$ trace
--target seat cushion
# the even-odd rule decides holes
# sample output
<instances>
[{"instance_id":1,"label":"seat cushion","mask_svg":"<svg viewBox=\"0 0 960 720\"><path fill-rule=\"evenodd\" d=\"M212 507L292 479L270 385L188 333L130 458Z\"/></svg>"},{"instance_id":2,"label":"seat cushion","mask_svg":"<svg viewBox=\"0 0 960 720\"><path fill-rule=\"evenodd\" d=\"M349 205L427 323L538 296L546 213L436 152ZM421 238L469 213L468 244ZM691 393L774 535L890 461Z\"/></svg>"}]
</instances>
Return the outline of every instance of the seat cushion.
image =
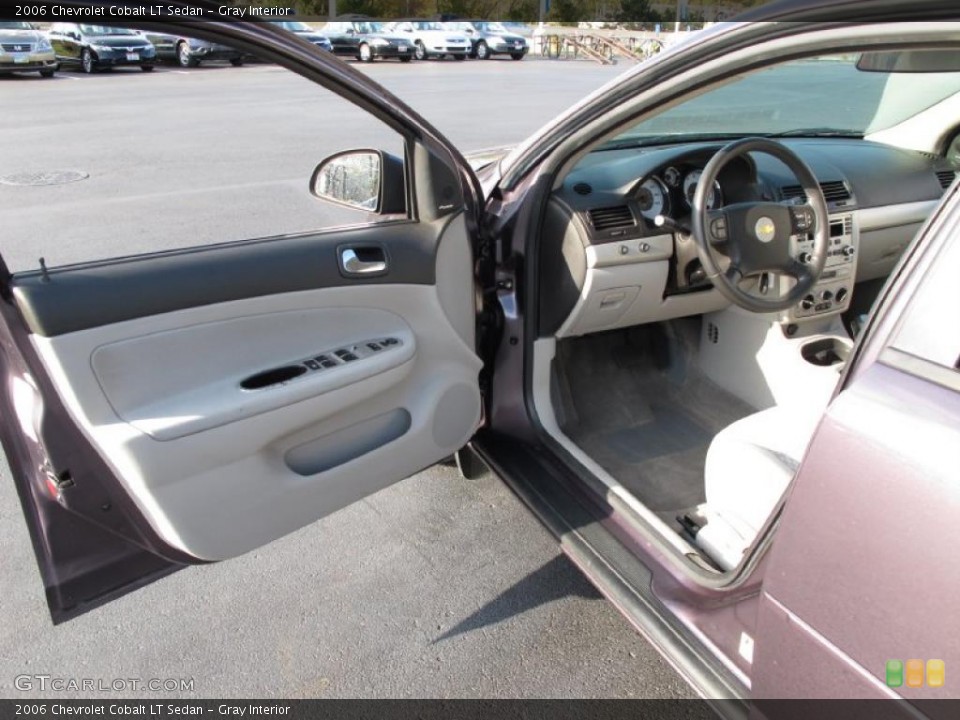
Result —
<instances>
[{"instance_id":1,"label":"seat cushion","mask_svg":"<svg viewBox=\"0 0 960 720\"><path fill-rule=\"evenodd\" d=\"M746 417L730 425L715 436L708 450L705 468L705 491L706 503L712 515L718 515L727 520L746 541L750 544L773 511L794 475L823 411L819 403L811 407L777 406Z\"/></svg>"}]
</instances>

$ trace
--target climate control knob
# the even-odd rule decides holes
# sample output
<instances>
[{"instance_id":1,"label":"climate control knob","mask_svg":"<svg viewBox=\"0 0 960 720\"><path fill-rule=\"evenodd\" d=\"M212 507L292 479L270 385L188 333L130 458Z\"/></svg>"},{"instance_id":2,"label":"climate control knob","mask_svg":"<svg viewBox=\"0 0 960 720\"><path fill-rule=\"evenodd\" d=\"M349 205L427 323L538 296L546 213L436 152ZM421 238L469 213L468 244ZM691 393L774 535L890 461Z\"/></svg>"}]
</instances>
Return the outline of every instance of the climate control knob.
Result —
<instances>
[{"instance_id":1,"label":"climate control knob","mask_svg":"<svg viewBox=\"0 0 960 720\"><path fill-rule=\"evenodd\" d=\"M842 252L843 256L849 258L853 256L856 252L854 247L850 245L847 245L842 248Z\"/></svg>"},{"instance_id":2,"label":"climate control knob","mask_svg":"<svg viewBox=\"0 0 960 720\"><path fill-rule=\"evenodd\" d=\"M848 291L845 287L841 287L836 291L835 298L838 303L843 303L848 295Z\"/></svg>"},{"instance_id":3,"label":"climate control knob","mask_svg":"<svg viewBox=\"0 0 960 720\"><path fill-rule=\"evenodd\" d=\"M815 305L816 301L813 295L811 294L803 298L801 302L801 307L805 310L811 309Z\"/></svg>"},{"instance_id":4,"label":"climate control knob","mask_svg":"<svg viewBox=\"0 0 960 720\"><path fill-rule=\"evenodd\" d=\"M799 262L806 264L810 264L813 258L812 254L808 252L801 252L798 257Z\"/></svg>"}]
</instances>

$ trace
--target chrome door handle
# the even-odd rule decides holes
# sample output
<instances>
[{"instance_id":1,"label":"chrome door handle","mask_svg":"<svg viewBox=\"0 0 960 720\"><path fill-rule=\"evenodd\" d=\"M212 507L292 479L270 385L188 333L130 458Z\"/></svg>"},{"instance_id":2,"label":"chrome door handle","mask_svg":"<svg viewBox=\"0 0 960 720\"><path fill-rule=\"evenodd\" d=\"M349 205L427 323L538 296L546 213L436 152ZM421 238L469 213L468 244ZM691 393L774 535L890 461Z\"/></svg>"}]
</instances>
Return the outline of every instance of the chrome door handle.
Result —
<instances>
[{"instance_id":1,"label":"chrome door handle","mask_svg":"<svg viewBox=\"0 0 960 720\"><path fill-rule=\"evenodd\" d=\"M372 251L379 254L379 259L366 260L362 260L354 248L346 248L341 251L341 263L343 268L347 273L360 275L386 272L387 267L387 263L382 250L376 249Z\"/></svg>"}]
</instances>

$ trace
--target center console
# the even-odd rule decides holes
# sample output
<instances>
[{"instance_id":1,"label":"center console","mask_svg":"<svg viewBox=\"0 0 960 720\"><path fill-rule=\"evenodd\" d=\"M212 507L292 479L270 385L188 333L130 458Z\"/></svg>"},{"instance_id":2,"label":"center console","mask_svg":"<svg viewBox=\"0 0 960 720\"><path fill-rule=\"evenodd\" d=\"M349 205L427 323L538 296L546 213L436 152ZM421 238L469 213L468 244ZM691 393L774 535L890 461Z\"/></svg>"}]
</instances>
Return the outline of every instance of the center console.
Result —
<instances>
[{"instance_id":1,"label":"center console","mask_svg":"<svg viewBox=\"0 0 960 720\"><path fill-rule=\"evenodd\" d=\"M823 272L815 286L798 304L781 313L780 321L784 323L792 323L810 318L840 313L848 309L854 284L859 237L854 215L850 213L829 215L829 247ZM803 262L809 262L813 252L813 235L809 233L795 238L796 257Z\"/></svg>"}]
</instances>

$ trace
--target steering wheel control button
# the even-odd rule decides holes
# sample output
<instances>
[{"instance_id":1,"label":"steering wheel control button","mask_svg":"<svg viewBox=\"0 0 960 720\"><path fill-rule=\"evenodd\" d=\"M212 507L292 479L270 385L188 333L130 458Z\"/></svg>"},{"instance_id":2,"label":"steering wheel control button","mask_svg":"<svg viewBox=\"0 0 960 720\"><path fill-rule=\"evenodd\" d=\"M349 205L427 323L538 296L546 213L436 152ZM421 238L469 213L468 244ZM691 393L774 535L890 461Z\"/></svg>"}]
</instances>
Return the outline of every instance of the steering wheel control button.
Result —
<instances>
[{"instance_id":1,"label":"steering wheel control button","mask_svg":"<svg viewBox=\"0 0 960 720\"><path fill-rule=\"evenodd\" d=\"M797 231L807 231L813 226L814 220L813 211L807 207L791 208L793 216L795 227Z\"/></svg>"},{"instance_id":2,"label":"steering wheel control button","mask_svg":"<svg viewBox=\"0 0 960 720\"><path fill-rule=\"evenodd\" d=\"M710 225L711 233L713 236L719 240L727 240L727 233L726 218L721 217L713 220Z\"/></svg>"}]
</instances>

